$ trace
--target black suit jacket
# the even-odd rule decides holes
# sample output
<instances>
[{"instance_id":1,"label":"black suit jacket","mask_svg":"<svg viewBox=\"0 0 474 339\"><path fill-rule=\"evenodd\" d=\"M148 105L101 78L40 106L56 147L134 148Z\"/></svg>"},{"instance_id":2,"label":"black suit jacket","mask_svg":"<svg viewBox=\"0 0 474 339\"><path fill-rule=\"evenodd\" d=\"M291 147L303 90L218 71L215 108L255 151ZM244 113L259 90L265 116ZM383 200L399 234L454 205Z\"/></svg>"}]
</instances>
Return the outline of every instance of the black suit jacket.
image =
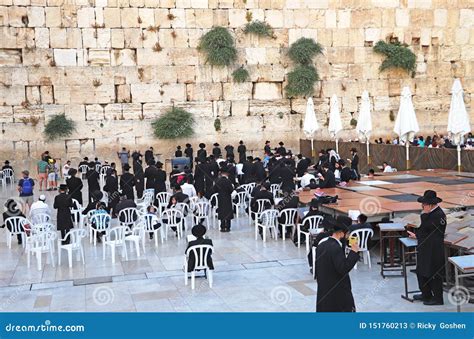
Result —
<instances>
[{"instance_id":1,"label":"black suit jacket","mask_svg":"<svg viewBox=\"0 0 474 339\"><path fill-rule=\"evenodd\" d=\"M213 245L212 241L211 239L197 238L198 239L189 242L185 252L191 247L198 245ZM196 265L196 259L194 255L194 251L189 253L188 262L188 272L192 272L194 269ZM207 265L210 269L214 269L214 267L211 255L212 255L212 249L208 254L206 259L207 261Z\"/></svg>"},{"instance_id":2,"label":"black suit jacket","mask_svg":"<svg viewBox=\"0 0 474 339\"><path fill-rule=\"evenodd\" d=\"M55 197L53 206L57 211L57 230L61 231L66 230L73 228L73 225L71 213L71 208L73 208L73 203L71 197L65 193L61 193Z\"/></svg>"}]
</instances>

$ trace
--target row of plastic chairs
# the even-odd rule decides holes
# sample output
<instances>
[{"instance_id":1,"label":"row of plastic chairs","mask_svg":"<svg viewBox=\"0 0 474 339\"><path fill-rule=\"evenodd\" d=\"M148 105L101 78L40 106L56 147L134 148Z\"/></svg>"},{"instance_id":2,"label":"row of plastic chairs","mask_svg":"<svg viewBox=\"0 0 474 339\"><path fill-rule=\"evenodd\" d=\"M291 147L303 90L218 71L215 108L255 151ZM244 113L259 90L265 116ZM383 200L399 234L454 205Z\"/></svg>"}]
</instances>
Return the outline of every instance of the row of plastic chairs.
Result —
<instances>
[{"instance_id":1,"label":"row of plastic chairs","mask_svg":"<svg viewBox=\"0 0 474 339\"><path fill-rule=\"evenodd\" d=\"M3 170L0 170L0 183L2 186L6 186L7 183L13 185L15 180L14 177L14 173L12 169L8 168L7 168Z\"/></svg>"}]
</instances>

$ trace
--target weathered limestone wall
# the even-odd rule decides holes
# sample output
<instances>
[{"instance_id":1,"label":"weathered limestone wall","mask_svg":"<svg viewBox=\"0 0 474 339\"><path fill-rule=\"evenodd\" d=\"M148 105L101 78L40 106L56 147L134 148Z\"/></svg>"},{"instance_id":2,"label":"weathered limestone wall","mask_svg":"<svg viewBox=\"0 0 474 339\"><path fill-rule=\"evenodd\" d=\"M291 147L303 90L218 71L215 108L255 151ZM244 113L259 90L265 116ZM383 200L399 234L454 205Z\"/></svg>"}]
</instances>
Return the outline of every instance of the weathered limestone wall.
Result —
<instances>
[{"instance_id":1,"label":"weathered limestone wall","mask_svg":"<svg viewBox=\"0 0 474 339\"><path fill-rule=\"evenodd\" d=\"M358 101L364 88L370 92L375 126L374 136L388 137L393 127L389 112L396 114L402 85L410 86L423 133L445 132L453 77L460 77L464 86L466 105L472 106L474 83L474 0L6 0L0 0L0 107L1 139L0 158L33 158L46 149L63 158L109 153L123 145L133 149L154 145L158 152L168 158L177 143L183 144L184 140L169 142L153 140L150 122L173 105L186 108L194 114L197 122L195 144L199 141L237 144L243 138L251 149L261 149L264 139L285 140L290 147L297 150L305 106L305 99L288 100L285 96L286 74L293 66L286 55L288 45L303 36L314 38L324 46L325 54L315 60L322 81L317 82L314 99L319 123L324 126L329 109L329 97L336 93L342 104L343 138L355 138L355 130L349 125L352 115L357 118ZM216 24L228 27L235 36L239 53L238 65L245 64L251 75L251 82L233 84L231 74L234 68L218 69L205 64L204 56L196 50L199 38ZM373 43L390 35L409 44L416 54L418 66L415 78L396 71L379 73L378 68L383 58L372 51ZM64 113L79 124L77 130L69 140L45 144L42 134L45 121L54 113ZM275 39L244 35L242 31L250 12L253 19L264 20L275 29ZM216 133L213 123L216 116L221 118L222 130ZM161 52L154 49L156 42L162 47Z\"/></svg>"}]
</instances>

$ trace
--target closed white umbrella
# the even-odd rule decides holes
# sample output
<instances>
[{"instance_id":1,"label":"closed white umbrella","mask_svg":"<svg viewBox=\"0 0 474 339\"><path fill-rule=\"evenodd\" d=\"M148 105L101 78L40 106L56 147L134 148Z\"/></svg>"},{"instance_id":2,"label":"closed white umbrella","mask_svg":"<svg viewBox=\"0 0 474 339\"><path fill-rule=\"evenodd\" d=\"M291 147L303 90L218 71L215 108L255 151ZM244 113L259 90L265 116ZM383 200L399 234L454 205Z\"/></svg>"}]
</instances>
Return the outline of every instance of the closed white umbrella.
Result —
<instances>
[{"instance_id":1,"label":"closed white umbrella","mask_svg":"<svg viewBox=\"0 0 474 339\"><path fill-rule=\"evenodd\" d=\"M402 90L399 110L396 119L395 123L394 132L399 136L400 140L404 142L406 147L406 162L407 170L410 169L409 149L409 145L410 141L419 130L419 126L417 120L414 108L412 101L412 95L410 89L406 85Z\"/></svg>"},{"instance_id":2,"label":"closed white umbrella","mask_svg":"<svg viewBox=\"0 0 474 339\"><path fill-rule=\"evenodd\" d=\"M338 144L337 133L342 130L342 124L340 114L340 110L338 100L336 95L335 94L331 96L330 105L330 109L329 124L328 129L329 133L332 138L335 138L336 144L336 153L340 153L338 151Z\"/></svg>"},{"instance_id":3,"label":"closed white umbrella","mask_svg":"<svg viewBox=\"0 0 474 339\"><path fill-rule=\"evenodd\" d=\"M364 90L362 96L359 110L359 114L356 129L360 139L365 138L366 142L367 154L367 161L370 165L370 158L369 141L372 130L372 126L371 111L369 95L368 91Z\"/></svg>"},{"instance_id":4,"label":"closed white umbrella","mask_svg":"<svg viewBox=\"0 0 474 339\"><path fill-rule=\"evenodd\" d=\"M458 170L461 170L461 148L460 146L463 141L463 136L471 131L470 123L463 97L463 91L461 83L459 79L455 79L451 90L452 94L450 108L449 112L448 121L447 131L453 141L457 145L458 163Z\"/></svg>"},{"instance_id":5,"label":"closed white umbrella","mask_svg":"<svg viewBox=\"0 0 474 339\"><path fill-rule=\"evenodd\" d=\"M311 139L311 153L313 157L315 156L314 151L314 135L319 128L314 109L314 104L312 98L310 98L312 97L308 98L306 109L304 122L303 127L303 131L306 137Z\"/></svg>"}]
</instances>

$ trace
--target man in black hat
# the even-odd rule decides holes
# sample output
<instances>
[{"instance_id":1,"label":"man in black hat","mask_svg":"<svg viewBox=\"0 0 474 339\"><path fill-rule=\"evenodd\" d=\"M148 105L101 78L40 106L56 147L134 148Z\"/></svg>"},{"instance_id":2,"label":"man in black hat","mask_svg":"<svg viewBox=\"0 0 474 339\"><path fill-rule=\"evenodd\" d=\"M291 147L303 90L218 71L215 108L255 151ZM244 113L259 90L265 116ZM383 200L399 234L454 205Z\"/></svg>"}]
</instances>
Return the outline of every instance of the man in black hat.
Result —
<instances>
[{"instance_id":1,"label":"man in black hat","mask_svg":"<svg viewBox=\"0 0 474 339\"><path fill-rule=\"evenodd\" d=\"M234 146L233 146L229 144L227 145L226 145L224 149L226 152L226 159L233 158L234 158Z\"/></svg>"},{"instance_id":2,"label":"man in black hat","mask_svg":"<svg viewBox=\"0 0 474 339\"><path fill-rule=\"evenodd\" d=\"M74 206L72 199L67 193L68 188L66 184L60 184L58 192L60 193L55 197L53 206L57 211L57 230L61 232L61 238L64 239L66 235L73 226L72 216L71 215L71 210ZM64 244L68 244L70 239L68 238L62 242Z\"/></svg>"},{"instance_id":3,"label":"man in black hat","mask_svg":"<svg viewBox=\"0 0 474 339\"><path fill-rule=\"evenodd\" d=\"M253 171L256 182L262 182L264 181L266 177L266 172L263 163L259 157L255 157L257 158L254 158L253 169Z\"/></svg>"},{"instance_id":4,"label":"man in black hat","mask_svg":"<svg viewBox=\"0 0 474 339\"><path fill-rule=\"evenodd\" d=\"M206 163L207 156L207 152L205 148L207 146L203 143L200 143L199 145L199 149L197 152L197 160L199 160L202 164Z\"/></svg>"},{"instance_id":5,"label":"man in black hat","mask_svg":"<svg viewBox=\"0 0 474 339\"><path fill-rule=\"evenodd\" d=\"M218 215L218 219L221 221L220 226L220 232L230 232L231 226L231 221L233 217L232 193L234 189L233 185L228 177L228 169L225 165L221 169L221 175L215 182L214 188L214 192L218 193L218 207L217 211Z\"/></svg>"},{"instance_id":6,"label":"man in black hat","mask_svg":"<svg viewBox=\"0 0 474 339\"><path fill-rule=\"evenodd\" d=\"M243 163L245 161L246 157L246 146L245 146L243 141L241 139L239 142L239 147L238 145L237 151L239 154L239 163Z\"/></svg>"},{"instance_id":7,"label":"man in black hat","mask_svg":"<svg viewBox=\"0 0 474 339\"><path fill-rule=\"evenodd\" d=\"M134 175L130 173L130 165L128 164L124 164L123 167L123 173L120 178L119 184L123 195L124 195L129 199L134 200L134 193L135 179Z\"/></svg>"},{"instance_id":8,"label":"man in black hat","mask_svg":"<svg viewBox=\"0 0 474 339\"><path fill-rule=\"evenodd\" d=\"M244 162L242 167L243 177L243 183L245 184L253 182L255 182L254 173L255 173L253 163L253 158L252 156L248 156L246 161Z\"/></svg>"},{"instance_id":9,"label":"man in black hat","mask_svg":"<svg viewBox=\"0 0 474 339\"><path fill-rule=\"evenodd\" d=\"M264 150L264 154L270 154L271 152L271 150L270 141L266 140L268 141L265 141Z\"/></svg>"},{"instance_id":10,"label":"man in black hat","mask_svg":"<svg viewBox=\"0 0 474 339\"><path fill-rule=\"evenodd\" d=\"M347 221L340 219L334 220L331 218L328 225L332 228L330 236L323 242L318 245L316 251L316 262L315 273L318 286L316 306L316 312L355 312L355 305L351 289L351 285L349 273L355 265L359 259L359 247L356 242L351 246L351 250L346 258L344 240L348 231ZM350 217L348 223L351 223Z\"/></svg>"},{"instance_id":11,"label":"man in black hat","mask_svg":"<svg viewBox=\"0 0 474 339\"><path fill-rule=\"evenodd\" d=\"M191 231L192 235L197 238L189 242L185 252L186 254L190 248L197 245L209 245L213 246L212 239L205 239L204 236L206 232L206 227L200 223L199 223L193 227ZM190 250L188 260L188 272L192 272L196 265L196 259L192 251ZM211 256L213 251L209 251L206 259L208 268L212 270L214 269L212 258Z\"/></svg>"},{"instance_id":12,"label":"man in black hat","mask_svg":"<svg viewBox=\"0 0 474 339\"><path fill-rule=\"evenodd\" d=\"M182 153L181 147L182 146L178 145L175 152L175 156L176 158L178 157L182 157L183 155L183 151Z\"/></svg>"},{"instance_id":13,"label":"man in black hat","mask_svg":"<svg viewBox=\"0 0 474 339\"><path fill-rule=\"evenodd\" d=\"M284 157L286 154L286 147L285 149L284 144L281 140L279 143L279 146L276 151L278 153L282 156Z\"/></svg>"},{"instance_id":14,"label":"man in black hat","mask_svg":"<svg viewBox=\"0 0 474 339\"><path fill-rule=\"evenodd\" d=\"M189 166L192 170L193 166L193 149L191 145L192 144L187 143L184 151L184 155L189 159Z\"/></svg>"},{"instance_id":15,"label":"man in black hat","mask_svg":"<svg viewBox=\"0 0 474 339\"><path fill-rule=\"evenodd\" d=\"M119 187L119 185L117 177L117 173L115 169L111 169L110 175L106 176L106 181L104 186L103 189L108 195L108 206L112 211L112 217L115 218L116 216L116 207L120 200Z\"/></svg>"},{"instance_id":16,"label":"man in black hat","mask_svg":"<svg viewBox=\"0 0 474 339\"><path fill-rule=\"evenodd\" d=\"M12 169L13 170L12 166L10 164L9 160L5 160L4 165L3 165L1 170L10 169Z\"/></svg>"},{"instance_id":17,"label":"man in black hat","mask_svg":"<svg viewBox=\"0 0 474 339\"><path fill-rule=\"evenodd\" d=\"M361 178L360 173L358 167L359 161L359 157L357 153L357 149L356 148L352 148L351 151L351 169L354 173L358 181Z\"/></svg>"},{"instance_id":18,"label":"man in black hat","mask_svg":"<svg viewBox=\"0 0 474 339\"><path fill-rule=\"evenodd\" d=\"M410 237L418 239L417 254L417 265L416 270L419 287L422 294L414 295L414 299L423 301L424 305L443 305L443 289L442 287L445 261L444 250L444 239L446 227L446 215L438 204L442 201L433 190L427 190L422 197L419 197L417 201L422 205L421 223L414 233L408 231Z\"/></svg>"},{"instance_id":19,"label":"man in black hat","mask_svg":"<svg viewBox=\"0 0 474 339\"><path fill-rule=\"evenodd\" d=\"M215 143L213 144L214 148L212 150L212 155L216 158L222 157L221 156L221 152L220 145L217 143Z\"/></svg>"},{"instance_id":20,"label":"man in black hat","mask_svg":"<svg viewBox=\"0 0 474 339\"><path fill-rule=\"evenodd\" d=\"M93 192L98 191L100 191L99 177L99 173L96 170L96 162L92 161L88 163L88 170L86 175L87 177L89 197L89 202L90 204L93 200Z\"/></svg>"},{"instance_id":21,"label":"man in black hat","mask_svg":"<svg viewBox=\"0 0 474 339\"><path fill-rule=\"evenodd\" d=\"M154 160L154 152L153 147L151 147L147 150L146 150L144 155L145 159L145 163L147 164L152 160Z\"/></svg>"}]
</instances>

